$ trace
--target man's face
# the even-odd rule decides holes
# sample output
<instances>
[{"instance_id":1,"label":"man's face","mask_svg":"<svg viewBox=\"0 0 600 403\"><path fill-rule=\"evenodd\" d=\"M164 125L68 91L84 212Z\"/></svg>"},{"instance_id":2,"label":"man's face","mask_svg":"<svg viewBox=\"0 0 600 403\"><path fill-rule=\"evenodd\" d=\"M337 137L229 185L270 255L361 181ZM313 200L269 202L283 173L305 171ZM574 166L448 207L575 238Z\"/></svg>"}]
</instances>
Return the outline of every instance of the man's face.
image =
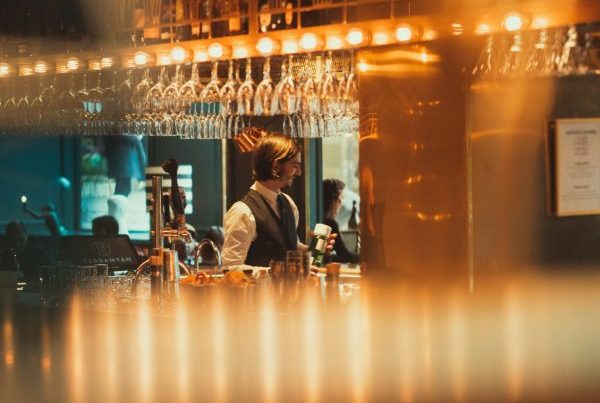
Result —
<instances>
[{"instance_id":1,"label":"man's face","mask_svg":"<svg viewBox=\"0 0 600 403\"><path fill-rule=\"evenodd\" d=\"M279 166L279 176L278 180L281 188L293 185L294 178L301 175L301 153L297 153L295 157L287 161Z\"/></svg>"}]
</instances>

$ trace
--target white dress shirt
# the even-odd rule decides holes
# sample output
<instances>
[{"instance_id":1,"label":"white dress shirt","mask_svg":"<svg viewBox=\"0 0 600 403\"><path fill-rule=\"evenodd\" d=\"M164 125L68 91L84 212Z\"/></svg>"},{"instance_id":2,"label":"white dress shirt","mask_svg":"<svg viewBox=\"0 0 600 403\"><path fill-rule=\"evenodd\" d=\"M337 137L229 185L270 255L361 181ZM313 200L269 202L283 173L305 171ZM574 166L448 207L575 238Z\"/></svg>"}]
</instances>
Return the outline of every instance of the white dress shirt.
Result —
<instances>
[{"instance_id":1,"label":"white dress shirt","mask_svg":"<svg viewBox=\"0 0 600 403\"><path fill-rule=\"evenodd\" d=\"M222 253L222 264L231 270L251 270L266 269L266 267L256 267L244 264L251 244L257 237L256 222L255 218L247 204L241 201L237 201L226 213L224 219L224 243ZM279 210L277 204L277 197L279 193L275 192L264 185L257 181L250 187L264 197L264 198L275 213L279 216ZM290 196L282 192L289 202L292 208L296 229L299 221L299 212L296 205ZM299 241L298 247L305 247Z\"/></svg>"}]
</instances>

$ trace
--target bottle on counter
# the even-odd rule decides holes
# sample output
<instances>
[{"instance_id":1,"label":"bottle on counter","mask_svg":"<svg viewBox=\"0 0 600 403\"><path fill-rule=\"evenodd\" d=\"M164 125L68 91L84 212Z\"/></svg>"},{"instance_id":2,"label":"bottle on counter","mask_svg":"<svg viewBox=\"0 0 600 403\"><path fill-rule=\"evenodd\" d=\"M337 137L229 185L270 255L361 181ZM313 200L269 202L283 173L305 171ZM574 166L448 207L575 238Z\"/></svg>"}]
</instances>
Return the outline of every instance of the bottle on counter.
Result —
<instances>
[{"instance_id":1,"label":"bottle on counter","mask_svg":"<svg viewBox=\"0 0 600 403\"><path fill-rule=\"evenodd\" d=\"M357 214L356 201L357 200L353 200L352 208L350 216L347 225L349 230L358 230Z\"/></svg>"},{"instance_id":2,"label":"bottle on counter","mask_svg":"<svg viewBox=\"0 0 600 403\"><path fill-rule=\"evenodd\" d=\"M312 260L310 264L319 267L323 265L324 256L327 248L328 240L332 230L330 226L320 223L316 223L313 233L313 237L311 241L309 249L311 254L311 260Z\"/></svg>"}]
</instances>

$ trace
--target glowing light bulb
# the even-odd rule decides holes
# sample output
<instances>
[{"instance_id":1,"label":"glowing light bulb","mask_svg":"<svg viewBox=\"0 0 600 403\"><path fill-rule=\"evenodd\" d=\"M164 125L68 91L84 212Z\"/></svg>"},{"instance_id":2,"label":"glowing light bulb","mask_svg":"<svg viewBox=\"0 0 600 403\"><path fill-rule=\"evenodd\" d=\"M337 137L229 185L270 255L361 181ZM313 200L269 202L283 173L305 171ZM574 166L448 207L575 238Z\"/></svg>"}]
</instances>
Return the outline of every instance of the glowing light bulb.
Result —
<instances>
[{"instance_id":1,"label":"glowing light bulb","mask_svg":"<svg viewBox=\"0 0 600 403\"><path fill-rule=\"evenodd\" d=\"M516 13L511 13L506 16L503 22L504 29L510 32L519 30L523 27L524 21L523 23L523 18L520 14Z\"/></svg>"},{"instance_id":2,"label":"glowing light bulb","mask_svg":"<svg viewBox=\"0 0 600 403\"><path fill-rule=\"evenodd\" d=\"M232 55L233 55L233 58L237 59L248 58L249 56L249 51L247 47L245 46L237 46L235 47L234 47Z\"/></svg>"},{"instance_id":3,"label":"glowing light bulb","mask_svg":"<svg viewBox=\"0 0 600 403\"><path fill-rule=\"evenodd\" d=\"M299 47L298 42L296 39L288 38L289 39L284 39L282 42L282 53L285 54L290 54L297 53Z\"/></svg>"},{"instance_id":4,"label":"glowing light bulb","mask_svg":"<svg viewBox=\"0 0 600 403\"><path fill-rule=\"evenodd\" d=\"M109 57L103 57L100 61L100 67L104 69L109 68L113 66L113 58Z\"/></svg>"},{"instance_id":5,"label":"glowing light bulb","mask_svg":"<svg viewBox=\"0 0 600 403\"><path fill-rule=\"evenodd\" d=\"M346 40L349 45L354 46L358 46L362 45L365 40L366 35L364 31L360 29L356 28L349 30L346 36Z\"/></svg>"},{"instance_id":6,"label":"glowing light bulb","mask_svg":"<svg viewBox=\"0 0 600 403\"><path fill-rule=\"evenodd\" d=\"M139 51L135 53L134 58L134 62L137 66L141 66L145 65L149 62L149 58L148 54L142 51Z\"/></svg>"},{"instance_id":7,"label":"glowing light bulb","mask_svg":"<svg viewBox=\"0 0 600 403\"><path fill-rule=\"evenodd\" d=\"M5 76L9 75L11 71L11 67L9 64L5 63L0 63L0 76Z\"/></svg>"},{"instance_id":8,"label":"glowing light bulb","mask_svg":"<svg viewBox=\"0 0 600 403\"><path fill-rule=\"evenodd\" d=\"M410 41L413 35L413 33L411 27L406 25L402 25L397 28L395 33L396 39L400 42L405 42Z\"/></svg>"},{"instance_id":9,"label":"glowing light bulb","mask_svg":"<svg viewBox=\"0 0 600 403\"><path fill-rule=\"evenodd\" d=\"M29 76L33 74L34 72L34 70L29 66L22 66L19 70L20 75L25 76Z\"/></svg>"},{"instance_id":10,"label":"glowing light bulb","mask_svg":"<svg viewBox=\"0 0 600 403\"><path fill-rule=\"evenodd\" d=\"M373 34L373 38L372 43L375 45L384 45L388 43L389 41L389 35L387 32L379 31L381 32L376 32Z\"/></svg>"},{"instance_id":11,"label":"glowing light bulb","mask_svg":"<svg viewBox=\"0 0 600 403\"><path fill-rule=\"evenodd\" d=\"M367 63L363 60L362 60L357 63L357 69L362 72L364 72L368 71L369 67Z\"/></svg>"},{"instance_id":12,"label":"glowing light bulb","mask_svg":"<svg viewBox=\"0 0 600 403\"><path fill-rule=\"evenodd\" d=\"M452 23L451 26L451 31L452 35L458 36L463 34L464 29L462 24L460 23Z\"/></svg>"},{"instance_id":13,"label":"glowing light bulb","mask_svg":"<svg viewBox=\"0 0 600 403\"><path fill-rule=\"evenodd\" d=\"M74 57L69 57L66 62L66 66L68 71L74 71L78 70L80 66L80 60Z\"/></svg>"},{"instance_id":14,"label":"glowing light bulb","mask_svg":"<svg viewBox=\"0 0 600 403\"><path fill-rule=\"evenodd\" d=\"M210 44L208 48L208 56L213 59L219 59L223 57L224 53L224 49L223 45L217 42Z\"/></svg>"},{"instance_id":15,"label":"glowing light bulb","mask_svg":"<svg viewBox=\"0 0 600 403\"><path fill-rule=\"evenodd\" d=\"M301 48L307 51L311 51L316 50L319 43L319 40L316 34L308 32L308 33L303 34L299 42Z\"/></svg>"},{"instance_id":16,"label":"glowing light bulb","mask_svg":"<svg viewBox=\"0 0 600 403\"><path fill-rule=\"evenodd\" d=\"M44 74L48 72L49 66L47 62L43 61L37 61L34 65L34 69L35 73L40 74Z\"/></svg>"},{"instance_id":17,"label":"glowing light bulb","mask_svg":"<svg viewBox=\"0 0 600 403\"><path fill-rule=\"evenodd\" d=\"M274 53L276 49L277 45L276 42L272 39L268 37L263 37L258 40L256 44L256 50L263 55L270 55Z\"/></svg>"},{"instance_id":18,"label":"glowing light bulb","mask_svg":"<svg viewBox=\"0 0 600 403\"><path fill-rule=\"evenodd\" d=\"M481 23L476 27L475 32L478 35L485 35L490 33L491 32L491 28L489 24L485 23Z\"/></svg>"},{"instance_id":19,"label":"glowing light bulb","mask_svg":"<svg viewBox=\"0 0 600 403\"><path fill-rule=\"evenodd\" d=\"M206 50L202 49L196 49L194 52L194 61L197 62L205 62L209 60L208 54Z\"/></svg>"},{"instance_id":20,"label":"glowing light bulb","mask_svg":"<svg viewBox=\"0 0 600 403\"><path fill-rule=\"evenodd\" d=\"M344 44L342 37L337 35L328 35L326 39L326 48L330 50L334 50L343 48Z\"/></svg>"},{"instance_id":21,"label":"glowing light bulb","mask_svg":"<svg viewBox=\"0 0 600 403\"><path fill-rule=\"evenodd\" d=\"M549 25L549 20L544 17L536 17L532 22L531 27L534 29L544 29L548 27Z\"/></svg>"},{"instance_id":22,"label":"glowing light bulb","mask_svg":"<svg viewBox=\"0 0 600 403\"><path fill-rule=\"evenodd\" d=\"M183 47L179 46L175 46L171 49L170 53L170 57L173 62L177 63L181 63L185 62L187 56L187 52L186 51Z\"/></svg>"},{"instance_id":23,"label":"glowing light bulb","mask_svg":"<svg viewBox=\"0 0 600 403\"><path fill-rule=\"evenodd\" d=\"M169 54L165 54L163 53L164 54L159 54L157 58L157 64L163 66L171 64L172 60Z\"/></svg>"}]
</instances>

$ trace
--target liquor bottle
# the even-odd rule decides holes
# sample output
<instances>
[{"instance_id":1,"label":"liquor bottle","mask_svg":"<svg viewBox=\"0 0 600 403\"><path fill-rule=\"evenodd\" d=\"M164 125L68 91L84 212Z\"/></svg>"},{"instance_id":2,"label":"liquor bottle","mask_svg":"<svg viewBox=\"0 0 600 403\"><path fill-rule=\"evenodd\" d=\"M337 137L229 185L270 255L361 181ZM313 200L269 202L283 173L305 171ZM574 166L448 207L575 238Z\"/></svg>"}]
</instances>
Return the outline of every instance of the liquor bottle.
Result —
<instances>
[{"instance_id":1,"label":"liquor bottle","mask_svg":"<svg viewBox=\"0 0 600 403\"><path fill-rule=\"evenodd\" d=\"M349 230L358 230L357 215L356 200L354 200L353 203L351 213L347 225Z\"/></svg>"}]
</instances>

